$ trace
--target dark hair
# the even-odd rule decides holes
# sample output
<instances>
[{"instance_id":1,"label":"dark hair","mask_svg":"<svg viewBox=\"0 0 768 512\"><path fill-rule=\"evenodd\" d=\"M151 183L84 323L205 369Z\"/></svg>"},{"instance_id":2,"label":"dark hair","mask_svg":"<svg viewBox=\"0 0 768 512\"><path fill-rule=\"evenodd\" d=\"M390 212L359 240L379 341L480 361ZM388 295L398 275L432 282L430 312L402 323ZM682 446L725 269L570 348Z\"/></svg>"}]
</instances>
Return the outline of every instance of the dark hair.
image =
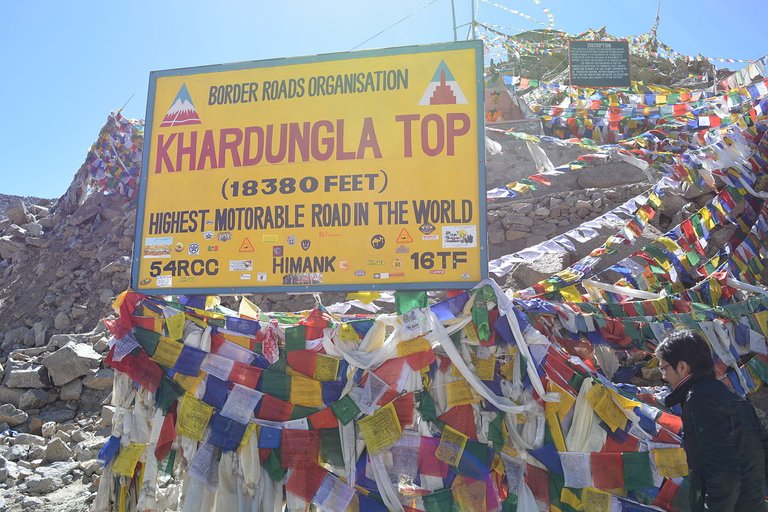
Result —
<instances>
[{"instance_id":1,"label":"dark hair","mask_svg":"<svg viewBox=\"0 0 768 512\"><path fill-rule=\"evenodd\" d=\"M710 348L707 343L699 333L689 329L675 331L667 335L657 347L654 354L675 368L680 361L685 361L691 369L691 373L702 374L714 373L714 364Z\"/></svg>"}]
</instances>

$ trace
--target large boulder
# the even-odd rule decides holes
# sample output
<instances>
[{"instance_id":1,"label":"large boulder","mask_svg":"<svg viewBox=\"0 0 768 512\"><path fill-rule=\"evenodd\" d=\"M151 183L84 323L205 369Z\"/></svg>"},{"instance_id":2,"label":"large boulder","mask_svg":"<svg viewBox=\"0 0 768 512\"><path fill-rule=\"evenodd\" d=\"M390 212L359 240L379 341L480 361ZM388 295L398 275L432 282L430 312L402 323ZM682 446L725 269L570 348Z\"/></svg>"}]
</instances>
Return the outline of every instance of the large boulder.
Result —
<instances>
[{"instance_id":1,"label":"large boulder","mask_svg":"<svg viewBox=\"0 0 768 512\"><path fill-rule=\"evenodd\" d=\"M43 366L27 362L9 360L6 369L4 381L4 385L10 388L48 388L50 384L45 368Z\"/></svg>"},{"instance_id":2,"label":"large boulder","mask_svg":"<svg viewBox=\"0 0 768 512\"><path fill-rule=\"evenodd\" d=\"M19 225L27 224L33 221L34 217L30 214L26 205L22 200L16 199L6 208L5 213L12 223Z\"/></svg>"},{"instance_id":3,"label":"large boulder","mask_svg":"<svg viewBox=\"0 0 768 512\"><path fill-rule=\"evenodd\" d=\"M0 405L0 423L7 423L11 427L17 426L27 421L28 417L27 413L17 408L11 404L7 404Z\"/></svg>"},{"instance_id":4,"label":"large boulder","mask_svg":"<svg viewBox=\"0 0 768 512\"><path fill-rule=\"evenodd\" d=\"M79 377L89 374L91 369L99 368L102 359L101 355L96 352L90 345L83 343L69 342L63 347L43 359L42 364L48 369L48 373L55 385L62 386Z\"/></svg>"}]
</instances>

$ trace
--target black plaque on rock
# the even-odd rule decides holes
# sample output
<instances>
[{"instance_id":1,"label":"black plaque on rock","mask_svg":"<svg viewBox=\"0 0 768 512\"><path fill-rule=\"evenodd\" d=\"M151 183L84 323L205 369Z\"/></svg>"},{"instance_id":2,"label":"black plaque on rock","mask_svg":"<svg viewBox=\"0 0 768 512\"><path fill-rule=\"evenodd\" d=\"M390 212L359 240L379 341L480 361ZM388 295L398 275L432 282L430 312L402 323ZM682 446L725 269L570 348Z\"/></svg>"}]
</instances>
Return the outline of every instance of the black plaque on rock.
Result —
<instances>
[{"instance_id":1,"label":"black plaque on rock","mask_svg":"<svg viewBox=\"0 0 768 512\"><path fill-rule=\"evenodd\" d=\"M570 84L574 86L597 87L630 87L629 46L627 41L593 41L569 40L569 49Z\"/></svg>"}]
</instances>

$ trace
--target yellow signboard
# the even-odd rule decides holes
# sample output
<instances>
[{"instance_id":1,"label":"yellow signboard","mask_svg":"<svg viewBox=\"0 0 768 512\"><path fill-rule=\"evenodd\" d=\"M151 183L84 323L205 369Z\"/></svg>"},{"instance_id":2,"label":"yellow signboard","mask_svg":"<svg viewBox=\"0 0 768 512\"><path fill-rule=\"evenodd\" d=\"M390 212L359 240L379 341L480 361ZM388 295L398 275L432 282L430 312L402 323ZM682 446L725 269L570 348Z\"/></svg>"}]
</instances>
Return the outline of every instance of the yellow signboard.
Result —
<instances>
[{"instance_id":1,"label":"yellow signboard","mask_svg":"<svg viewBox=\"0 0 768 512\"><path fill-rule=\"evenodd\" d=\"M143 161L133 260L132 288L145 293L225 293L329 290L469 288L487 275L482 118L482 44L476 41L151 72Z\"/></svg>"}]
</instances>

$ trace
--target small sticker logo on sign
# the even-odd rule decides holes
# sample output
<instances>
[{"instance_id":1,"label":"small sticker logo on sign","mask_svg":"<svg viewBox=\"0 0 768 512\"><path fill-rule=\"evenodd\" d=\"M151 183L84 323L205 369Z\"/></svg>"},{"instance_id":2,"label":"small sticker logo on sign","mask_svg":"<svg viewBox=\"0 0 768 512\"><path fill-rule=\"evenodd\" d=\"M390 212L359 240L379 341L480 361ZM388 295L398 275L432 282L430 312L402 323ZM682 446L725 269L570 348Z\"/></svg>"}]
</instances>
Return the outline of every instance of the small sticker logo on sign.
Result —
<instances>
[{"instance_id":1,"label":"small sticker logo on sign","mask_svg":"<svg viewBox=\"0 0 768 512\"><path fill-rule=\"evenodd\" d=\"M427 222L420 226L419 229L423 234L428 235L432 233L436 228L433 224Z\"/></svg>"},{"instance_id":2,"label":"small sticker logo on sign","mask_svg":"<svg viewBox=\"0 0 768 512\"><path fill-rule=\"evenodd\" d=\"M385 245L386 241L383 235L377 234L372 237L370 242L372 247L377 250L383 248Z\"/></svg>"},{"instance_id":3,"label":"small sticker logo on sign","mask_svg":"<svg viewBox=\"0 0 768 512\"><path fill-rule=\"evenodd\" d=\"M397 238L396 243L404 244L405 243L413 243L413 239L409 233L406 228L403 228Z\"/></svg>"},{"instance_id":4,"label":"small sticker logo on sign","mask_svg":"<svg viewBox=\"0 0 768 512\"><path fill-rule=\"evenodd\" d=\"M249 239L245 238L240 246L239 251L240 252L254 252L254 248Z\"/></svg>"}]
</instances>

